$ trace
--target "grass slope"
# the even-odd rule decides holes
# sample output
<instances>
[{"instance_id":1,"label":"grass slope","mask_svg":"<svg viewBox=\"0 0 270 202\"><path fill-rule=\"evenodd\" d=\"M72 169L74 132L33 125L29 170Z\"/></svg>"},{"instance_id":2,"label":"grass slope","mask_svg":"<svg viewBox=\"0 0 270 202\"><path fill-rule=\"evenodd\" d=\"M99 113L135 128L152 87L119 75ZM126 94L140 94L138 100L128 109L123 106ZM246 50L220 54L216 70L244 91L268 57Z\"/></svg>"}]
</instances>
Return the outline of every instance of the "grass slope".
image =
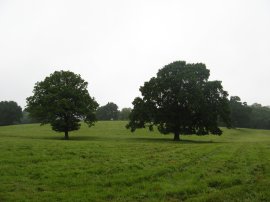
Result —
<instances>
[{"instance_id":1,"label":"grass slope","mask_svg":"<svg viewBox=\"0 0 270 202\"><path fill-rule=\"evenodd\" d=\"M51 131L49 126L29 125L20 125L4 127L0 127L0 201L139 201L268 201L270 197L270 131L241 129L233 130L226 130L222 136L186 136L182 137L183 141L178 143L172 141L172 136L165 136L145 130L138 130L134 135L124 128L125 122L98 122L94 128L89 128L83 125L81 130L70 134L71 140L67 141L61 140L63 135Z\"/></svg>"}]
</instances>

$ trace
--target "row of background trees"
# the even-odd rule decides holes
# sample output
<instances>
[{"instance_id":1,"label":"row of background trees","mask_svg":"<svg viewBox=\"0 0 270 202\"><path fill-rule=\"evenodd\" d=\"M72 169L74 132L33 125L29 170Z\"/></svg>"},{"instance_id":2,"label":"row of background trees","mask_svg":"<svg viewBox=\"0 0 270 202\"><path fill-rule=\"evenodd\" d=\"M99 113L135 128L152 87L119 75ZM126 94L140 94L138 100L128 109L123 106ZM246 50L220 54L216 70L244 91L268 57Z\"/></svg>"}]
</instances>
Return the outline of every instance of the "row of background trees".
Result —
<instances>
[{"instance_id":1,"label":"row of background trees","mask_svg":"<svg viewBox=\"0 0 270 202\"><path fill-rule=\"evenodd\" d=\"M260 104L256 103L249 105L245 102L241 102L240 97L236 96L231 96L229 102L231 114L230 113L231 123L232 128L245 128L266 129L270 129L270 106L263 106ZM108 102L106 105L102 106L97 109L96 116L98 120L128 120L132 109L130 108L123 108L122 110L118 110L118 106L112 102ZM219 124L222 125L222 123Z\"/></svg>"},{"instance_id":2,"label":"row of background trees","mask_svg":"<svg viewBox=\"0 0 270 202\"><path fill-rule=\"evenodd\" d=\"M241 101L240 97L236 96L231 96L230 99L231 119L231 123L232 127L239 128L245 128L266 129L270 129L270 107L268 106L262 106L261 104L255 103L251 105L247 105L247 103L245 102L241 102Z\"/></svg>"},{"instance_id":3,"label":"row of background trees","mask_svg":"<svg viewBox=\"0 0 270 202\"><path fill-rule=\"evenodd\" d=\"M266 129L270 129L270 106L263 106L260 104L256 103L249 105L245 102L241 101L240 97L236 96L231 96L230 99L231 123L232 127L237 128L243 128ZM0 101L0 126L16 124L21 124L38 123L38 121L30 117L28 112L20 107L16 102L12 101ZM128 120L130 114L132 109L130 108L124 108L120 110L116 104L112 102L108 102L106 105L102 106L97 109L96 114L97 120ZM219 124L222 125L222 123Z\"/></svg>"},{"instance_id":4,"label":"row of background trees","mask_svg":"<svg viewBox=\"0 0 270 202\"><path fill-rule=\"evenodd\" d=\"M12 101L1 101L0 104L0 126L10 125L17 124L23 124L38 123L39 121L32 118L26 110L22 110L22 109L16 102ZM108 102L106 105L102 106L97 109L96 114L97 120L128 120L129 115L132 109L130 108L124 108L120 110L116 104L112 102Z\"/></svg>"},{"instance_id":5,"label":"row of background trees","mask_svg":"<svg viewBox=\"0 0 270 202\"><path fill-rule=\"evenodd\" d=\"M116 104L112 102L108 102L106 105L102 106L97 109L96 114L97 120L128 120L130 114L132 109L130 108L124 108L121 110L119 110L117 105Z\"/></svg>"}]
</instances>

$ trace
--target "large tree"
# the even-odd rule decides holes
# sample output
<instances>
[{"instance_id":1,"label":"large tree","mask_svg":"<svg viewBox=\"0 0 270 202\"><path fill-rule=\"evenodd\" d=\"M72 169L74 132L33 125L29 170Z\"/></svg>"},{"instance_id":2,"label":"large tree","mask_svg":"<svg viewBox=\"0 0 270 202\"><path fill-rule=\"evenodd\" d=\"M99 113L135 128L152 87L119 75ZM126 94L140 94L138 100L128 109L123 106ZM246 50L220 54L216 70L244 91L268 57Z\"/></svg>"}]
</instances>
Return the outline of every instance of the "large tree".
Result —
<instances>
[{"instance_id":1,"label":"large tree","mask_svg":"<svg viewBox=\"0 0 270 202\"><path fill-rule=\"evenodd\" d=\"M78 130L80 127L80 121L85 121L89 127L93 125L96 120L95 116L95 112L98 106L98 105L94 98L90 97L87 89L88 83L82 79L80 75L74 73L69 71L56 71L48 77L46 77L44 81L38 82L36 84L33 91L34 95L27 98L27 110L34 119L38 121L42 124L51 124L53 130L65 133L65 139L69 139L68 133L69 131Z\"/></svg>"},{"instance_id":2,"label":"large tree","mask_svg":"<svg viewBox=\"0 0 270 202\"><path fill-rule=\"evenodd\" d=\"M22 116L22 109L16 102L12 101L1 101L0 104L0 126L9 125L16 124L14 123L19 123Z\"/></svg>"},{"instance_id":3,"label":"large tree","mask_svg":"<svg viewBox=\"0 0 270 202\"><path fill-rule=\"evenodd\" d=\"M98 120L117 120L118 118L119 112L118 110L118 106L114 103L112 102L108 102L107 104L98 108L97 111L96 115Z\"/></svg>"},{"instance_id":4,"label":"large tree","mask_svg":"<svg viewBox=\"0 0 270 202\"><path fill-rule=\"evenodd\" d=\"M189 64L183 61L178 61L170 64L159 70L156 77L151 78L150 81L144 83L144 86L140 87L142 98L138 97L133 101L134 108L133 109L130 116L130 121L126 127L134 131L138 128L148 127L151 131L154 125L156 125L159 131L164 134L173 133L175 142L180 140L180 134L186 135L191 134L204 135L209 134L221 135L222 131L218 126L218 118L222 119L228 126L230 121L229 118L230 111L227 97L228 93L224 91L220 81L208 81L210 72L203 63Z\"/></svg>"}]
</instances>

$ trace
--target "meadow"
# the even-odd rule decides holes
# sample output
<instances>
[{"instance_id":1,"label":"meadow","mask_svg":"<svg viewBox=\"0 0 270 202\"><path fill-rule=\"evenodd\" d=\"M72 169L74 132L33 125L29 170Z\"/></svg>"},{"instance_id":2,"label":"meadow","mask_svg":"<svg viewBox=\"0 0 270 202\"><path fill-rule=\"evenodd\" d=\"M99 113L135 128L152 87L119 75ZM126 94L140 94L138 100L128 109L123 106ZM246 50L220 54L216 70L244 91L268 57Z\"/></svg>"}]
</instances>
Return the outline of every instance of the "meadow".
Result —
<instances>
[{"instance_id":1,"label":"meadow","mask_svg":"<svg viewBox=\"0 0 270 202\"><path fill-rule=\"evenodd\" d=\"M234 129L224 129L223 136L181 136L182 141L178 142L172 141L172 135L161 135L156 131L152 132L142 129L132 134L124 127L127 122L117 121L109 121L107 122L98 122L92 129L83 124L81 130L75 132L71 132L69 141L62 140L64 135L52 131L49 126L41 126L37 124L8 126L0 127L0 201L148 201L259 201L270 201L270 130Z\"/></svg>"}]
</instances>

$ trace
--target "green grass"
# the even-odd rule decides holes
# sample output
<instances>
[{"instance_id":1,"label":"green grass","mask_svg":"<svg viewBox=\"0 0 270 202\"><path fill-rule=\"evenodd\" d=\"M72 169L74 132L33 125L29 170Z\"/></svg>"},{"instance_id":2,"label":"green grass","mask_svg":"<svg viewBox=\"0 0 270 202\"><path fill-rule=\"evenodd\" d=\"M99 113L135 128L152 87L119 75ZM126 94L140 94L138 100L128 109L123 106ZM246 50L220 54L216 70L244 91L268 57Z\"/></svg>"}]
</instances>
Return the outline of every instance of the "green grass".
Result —
<instances>
[{"instance_id":1,"label":"green grass","mask_svg":"<svg viewBox=\"0 0 270 202\"><path fill-rule=\"evenodd\" d=\"M70 133L70 141L62 141L63 135L51 131L50 126L28 125L20 125L4 127L0 127L0 201L134 201L266 201L270 201L270 131L264 130L252 130L246 129L226 130L222 136L182 136L183 142L172 142L172 135L163 136L156 132L152 133L147 130L139 130L133 134L124 128L125 122L98 122L95 127L89 128L83 125L81 130Z\"/></svg>"}]
</instances>

